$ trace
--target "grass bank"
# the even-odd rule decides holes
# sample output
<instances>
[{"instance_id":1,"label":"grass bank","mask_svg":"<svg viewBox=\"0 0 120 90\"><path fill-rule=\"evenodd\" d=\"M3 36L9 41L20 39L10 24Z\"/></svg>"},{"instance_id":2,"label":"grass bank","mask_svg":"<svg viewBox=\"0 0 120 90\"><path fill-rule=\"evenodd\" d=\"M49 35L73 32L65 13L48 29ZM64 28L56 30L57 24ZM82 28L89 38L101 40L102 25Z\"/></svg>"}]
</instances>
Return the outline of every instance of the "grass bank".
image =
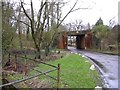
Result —
<instances>
[{"instance_id":1,"label":"grass bank","mask_svg":"<svg viewBox=\"0 0 120 90\"><path fill-rule=\"evenodd\" d=\"M54 61L50 61L47 63L52 64L57 66L59 63L61 68L60 76L60 80L61 84L60 87L63 88L93 88L98 85L100 86L101 85L98 72L95 69L94 71L90 70L90 68L92 64L92 63L88 61L88 60L81 56L77 54L70 54L60 59ZM53 80L48 77L47 77L43 75L38 78L41 80L46 80L50 82L53 87L56 87L56 81ZM43 65L44 64L38 64L40 65L36 65L38 66L34 68L38 70L40 71L44 71L43 72L47 70L51 69L51 67ZM50 72L52 73L48 74L54 77L57 78L57 71L53 71L55 72ZM34 70L33 70L28 74L33 75L39 72L37 72Z\"/></svg>"}]
</instances>

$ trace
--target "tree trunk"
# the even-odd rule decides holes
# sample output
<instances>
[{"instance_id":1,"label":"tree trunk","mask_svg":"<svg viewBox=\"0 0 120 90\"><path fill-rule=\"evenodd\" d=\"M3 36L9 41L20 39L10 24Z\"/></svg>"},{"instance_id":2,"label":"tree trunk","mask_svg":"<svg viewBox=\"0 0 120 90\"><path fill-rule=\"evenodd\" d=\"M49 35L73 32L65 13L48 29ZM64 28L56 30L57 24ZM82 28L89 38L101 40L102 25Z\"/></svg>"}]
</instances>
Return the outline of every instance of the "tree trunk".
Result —
<instances>
[{"instance_id":1,"label":"tree trunk","mask_svg":"<svg viewBox=\"0 0 120 90\"><path fill-rule=\"evenodd\" d=\"M35 59L41 59L41 51L38 47L37 50L35 52Z\"/></svg>"},{"instance_id":2,"label":"tree trunk","mask_svg":"<svg viewBox=\"0 0 120 90\"><path fill-rule=\"evenodd\" d=\"M20 47L21 51L23 46L22 45L22 44L21 31L21 27L20 29L21 25L20 27L20 21L18 21L18 28L19 40ZM21 20L21 14L20 16L21 7L19 10L18 20Z\"/></svg>"},{"instance_id":3,"label":"tree trunk","mask_svg":"<svg viewBox=\"0 0 120 90\"><path fill-rule=\"evenodd\" d=\"M49 47L46 47L45 50L45 55L48 56L49 52L50 52Z\"/></svg>"}]
</instances>

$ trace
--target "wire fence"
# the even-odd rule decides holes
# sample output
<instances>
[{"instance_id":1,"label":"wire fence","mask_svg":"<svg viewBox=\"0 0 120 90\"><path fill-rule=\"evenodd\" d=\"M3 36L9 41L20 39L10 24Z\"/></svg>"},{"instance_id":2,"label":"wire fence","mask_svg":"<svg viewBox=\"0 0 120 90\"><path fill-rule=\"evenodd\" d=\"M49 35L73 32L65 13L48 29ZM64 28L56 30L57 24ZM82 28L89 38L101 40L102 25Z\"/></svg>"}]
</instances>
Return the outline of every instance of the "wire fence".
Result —
<instances>
[{"instance_id":1,"label":"wire fence","mask_svg":"<svg viewBox=\"0 0 120 90\"><path fill-rule=\"evenodd\" d=\"M7 62L5 63L3 67L6 67L7 65L8 69L11 69L17 72L20 72L26 76L28 72L28 70L30 71L31 69L37 72L37 73L34 74L34 75L18 80L17 80L7 83L0 85L0 87L3 87L16 84L22 82L23 82L30 79L37 77L41 75L44 75L56 81L57 82L56 84L58 89L60 85L60 64L57 65L59 66L57 66L50 64L47 63L36 59L33 59L26 56L28 55L24 55L20 56L22 55L16 55L18 54L11 55L9 52ZM37 63L42 63L40 64L46 65L52 68L49 70L41 71L37 69L33 68L36 66L33 66L36 64L39 64ZM53 72L53 71L57 71L57 78L54 77L49 75L48 73ZM33 63L34 61L34 65L33 65ZM32 65L29 64L31 63Z\"/></svg>"}]
</instances>

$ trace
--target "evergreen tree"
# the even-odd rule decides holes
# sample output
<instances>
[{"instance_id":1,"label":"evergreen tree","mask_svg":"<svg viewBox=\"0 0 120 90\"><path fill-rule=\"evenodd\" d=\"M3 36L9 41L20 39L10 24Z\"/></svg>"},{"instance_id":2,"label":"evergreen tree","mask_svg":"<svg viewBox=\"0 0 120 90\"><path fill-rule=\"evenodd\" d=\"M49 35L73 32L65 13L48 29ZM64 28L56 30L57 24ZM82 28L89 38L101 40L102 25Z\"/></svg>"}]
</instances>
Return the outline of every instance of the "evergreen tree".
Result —
<instances>
[{"instance_id":1,"label":"evergreen tree","mask_svg":"<svg viewBox=\"0 0 120 90\"><path fill-rule=\"evenodd\" d=\"M97 22L96 22L95 26L102 25L103 25L103 19L102 21L101 16Z\"/></svg>"}]
</instances>

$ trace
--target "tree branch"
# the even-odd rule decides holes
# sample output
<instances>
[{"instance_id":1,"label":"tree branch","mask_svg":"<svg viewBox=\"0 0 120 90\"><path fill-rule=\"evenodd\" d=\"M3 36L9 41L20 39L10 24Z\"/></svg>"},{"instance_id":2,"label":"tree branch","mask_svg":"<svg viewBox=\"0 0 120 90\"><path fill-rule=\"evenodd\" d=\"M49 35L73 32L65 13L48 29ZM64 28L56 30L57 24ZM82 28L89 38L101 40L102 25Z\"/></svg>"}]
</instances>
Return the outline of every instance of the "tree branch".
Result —
<instances>
[{"instance_id":1,"label":"tree branch","mask_svg":"<svg viewBox=\"0 0 120 90\"><path fill-rule=\"evenodd\" d=\"M41 31L39 39L39 47L42 41L43 34L45 23L45 22L47 18L47 13L46 15L47 11L47 9L48 7L46 2L45 6L46 4L45 8L43 21L41 25Z\"/></svg>"},{"instance_id":2,"label":"tree branch","mask_svg":"<svg viewBox=\"0 0 120 90\"><path fill-rule=\"evenodd\" d=\"M77 0L73 6L69 11L64 17L61 21L57 26L57 29L65 19L72 11L76 5L78 1L79 0Z\"/></svg>"},{"instance_id":3,"label":"tree branch","mask_svg":"<svg viewBox=\"0 0 120 90\"><path fill-rule=\"evenodd\" d=\"M19 20L16 18L16 17L11 19L16 20L30 27L31 27L31 26L23 21Z\"/></svg>"},{"instance_id":4,"label":"tree branch","mask_svg":"<svg viewBox=\"0 0 120 90\"><path fill-rule=\"evenodd\" d=\"M89 8L78 8L71 11L72 12L82 9L91 9Z\"/></svg>"},{"instance_id":5,"label":"tree branch","mask_svg":"<svg viewBox=\"0 0 120 90\"><path fill-rule=\"evenodd\" d=\"M72 11L76 5L78 1L79 0L76 0L75 4L73 6L69 11L64 17L61 21L57 26L56 28L58 28L65 19ZM57 29L54 33L50 42L48 45L48 47L50 47L55 37L57 31Z\"/></svg>"},{"instance_id":6,"label":"tree branch","mask_svg":"<svg viewBox=\"0 0 120 90\"><path fill-rule=\"evenodd\" d=\"M25 14L28 18L31 22L32 21L28 14L27 13L23 5L23 2L21 2L21 6Z\"/></svg>"},{"instance_id":7,"label":"tree branch","mask_svg":"<svg viewBox=\"0 0 120 90\"><path fill-rule=\"evenodd\" d=\"M46 2L43 4L43 2L41 2L41 8L39 10L38 21L37 30L39 28L40 24L40 20L43 8L45 6Z\"/></svg>"}]
</instances>

